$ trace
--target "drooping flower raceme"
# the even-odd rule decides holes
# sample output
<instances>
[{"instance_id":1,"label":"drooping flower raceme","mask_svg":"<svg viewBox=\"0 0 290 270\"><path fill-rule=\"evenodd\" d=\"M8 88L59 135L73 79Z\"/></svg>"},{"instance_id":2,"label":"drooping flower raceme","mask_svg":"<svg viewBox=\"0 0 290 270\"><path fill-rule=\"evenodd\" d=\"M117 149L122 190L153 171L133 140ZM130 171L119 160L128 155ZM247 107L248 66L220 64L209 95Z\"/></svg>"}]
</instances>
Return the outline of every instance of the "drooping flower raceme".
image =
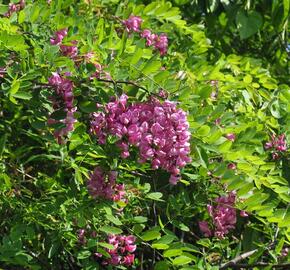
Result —
<instances>
[{"instance_id":1,"label":"drooping flower raceme","mask_svg":"<svg viewBox=\"0 0 290 270\"><path fill-rule=\"evenodd\" d=\"M171 173L170 182L175 185L179 179L180 169L192 160L189 158L190 148L190 134L186 114L183 110L177 108L175 103L167 100L161 103L157 98L151 98L146 102L141 103L127 104L127 95L123 95L119 98L111 101L104 107L98 105L102 110L93 114L91 125L91 132L97 136L100 144L104 144L108 135L115 135L118 139L117 146L121 149L121 158L126 158L130 156L130 146L136 146L139 150L139 163L150 161L153 169L163 169Z\"/></svg>"},{"instance_id":2,"label":"drooping flower raceme","mask_svg":"<svg viewBox=\"0 0 290 270\"><path fill-rule=\"evenodd\" d=\"M71 41L71 43L70 45L64 44L62 43L64 38L67 36L68 32L66 28L55 32L55 33L54 37L50 39L51 46L52 45L59 45L61 53L65 56L67 56L73 59L74 58L77 56L78 52L77 43L79 43L75 40Z\"/></svg>"},{"instance_id":3,"label":"drooping flower raceme","mask_svg":"<svg viewBox=\"0 0 290 270\"><path fill-rule=\"evenodd\" d=\"M123 235L119 235L109 234L107 242L115 247L112 249L106 249L106 251L110 254L111 258L110 259L106 259L101 263L104 265L111 265L115 266L119 265L130 266L134 263L135 256L134 253L137 247L135 243L136 238L132 235L127 236ZM99 253L95 253L96 257L100 258L103 255Z\"/></svg>"},{"instance_id":4,"label":"drooping flower raceme","mask_svg":"<svg viewBox=\"0 0 290 270\"><path fill-rule=\"evenodd\" d=\"M152 46L161 53L159 54L164 56L167 52L168 44L168 40L167 35L163 33L159 35L151 32L149 29L145 29L141 32L140 36L146 39L146 46ZM122 22L125 27L127 32L130 33L136 32L138 33L142 30L140 30L143 20L138 16L131 15L127 20L123 20Z\"/></svg>"},{"instance_id":5,"label":"drooping flower raceme","mask_svg":"<svg viewBox=\"0 0 290 270\"><path fill-rule=\"evenodd\" d=\"M118 184L116 183L117 173L116 171L111 171L107 173L103 171L100 167L96 167L93 173L92 174L90 179L87 184L88 190L90 194L93 198L100 197L110 200L115 201L122 201L126 203L127 203L125 187L124 184Z\"/></svg>"},{"instance_id":6,"label":"drooping flower raceme","mask_svg":"<svg viewBox=\"0 0 290 270\"><path fill-rule=\"evenodd\" d=\"M67 34L67 30L66 28L55 32L55 34L54 38L51 38L50 41L51 45L60 45L62 42L65 36L66 38Z\"/></svg>"},{"instance_id":7,"label":"drooping flower raceme","mask_svg":"<svg viewBox=\"0 0 290 270\"><path fill-rule=\"evenodd\" d=\"M18 11L24 8L25 6L25 0L21 0L17 3L9 3L8 7L8 11L4 14L4 16L10 18L13 13Z\"/></svg>"},{"instance_id":8,"label":"drooping flower raceme","mask_svg":"<svg viewBox=\"0 0 290 270\"><path fill-rule=\"evenodd\" d=\"M236 210L234 207L234 205L236 198L235 192L230 192L228 196L223 196L216 199L216 205L208 205L207 208L209 214L212 220L213 227L212 231L209 227L208 222L204 221L199 222L199 227L202 233L207 237L214 235L219 238L224 238L231 230L235 228L237 218L236 215Z\"/></svg>"},{"instance_id":9,"label":"drooping flower raceme","mask_svg":"<svg viewBox=\"0 0 290 270\"><path fill-rule=\"evenodd\" d=\"M160 55L165 55L167 52L168 44L168 40L167 35L163 33L158 36L157 34L151 33L152 32L148 29L144 29L141 34L140 36L146 39L146 46L152 46L160 52Z\"/></svg>"},{"instance_id":10,"label":"drooping flower raceme","mask_svg":"<svg viewBox=\"0 0 290 270\"><path fill-rule=\"evenodd\" d=\"M275 160L279 158L280 158L281 154L282 153L287 151L287 147L286 138L285 134L282 134L277 137L274 133L271 137L271 140L264 145L266 146L264 146L266 150L271 150L272 152L272 158Z\"/></svg>"},{"instance_id":11,"label":"drooping flower raceme","mask_svg":"<svg viewBox=\"0 0 290 270\"><path fill-rule=\"evenodd\" d=\"M55 96L50 97L53 103L53 108L56 110L64 109L62 110L66 113L66 117L64 119L58 120L51 118L48 119L48 124L61 123L65 125L62 129L55 130L54 135L59 144L63 142L63 136L65 136L71 131L73 131L76 120L74 117L74 114L76 110L76 107L74 107L73 82L66 78L61 76L57 73L54 72L48 80L49 84L54 88L57 95L57 99Z\"/></svg>"}]
</instances>

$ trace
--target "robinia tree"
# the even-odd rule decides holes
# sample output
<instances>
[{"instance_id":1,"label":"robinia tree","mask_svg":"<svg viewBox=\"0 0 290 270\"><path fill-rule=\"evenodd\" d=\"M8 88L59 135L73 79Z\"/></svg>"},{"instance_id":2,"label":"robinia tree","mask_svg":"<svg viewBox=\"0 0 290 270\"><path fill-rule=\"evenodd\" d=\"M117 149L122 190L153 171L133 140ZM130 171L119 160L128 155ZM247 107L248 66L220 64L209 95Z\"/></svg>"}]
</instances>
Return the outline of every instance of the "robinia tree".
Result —
<instances>
[{"instance_id":1,"label":"robinia tree","mask_svg":"<svg viewBox=\"0 0 290 270\"><path fill-rule=\"evenodd\" d=\"M269 71L263 61L245 56L217 54L206 34L204 23L194 24L183 19L183 12L188 12L167 1L74 0L0 1L0 252L0 266L4 269L87 269L139 269L144 270L189 269L290 269L290 187L290 158L287 143L290 139L290 88ZM285 9L289 12L289 1L284 1Z\"/></svg>"}]
</instances>

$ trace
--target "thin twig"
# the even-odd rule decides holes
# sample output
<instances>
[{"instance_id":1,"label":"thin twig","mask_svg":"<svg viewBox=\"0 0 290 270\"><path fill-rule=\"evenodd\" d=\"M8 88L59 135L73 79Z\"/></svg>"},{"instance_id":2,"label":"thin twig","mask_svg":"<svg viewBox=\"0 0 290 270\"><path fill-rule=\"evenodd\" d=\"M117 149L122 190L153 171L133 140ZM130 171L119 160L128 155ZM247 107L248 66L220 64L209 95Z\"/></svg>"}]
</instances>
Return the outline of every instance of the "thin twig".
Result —
<instances>
[{"instance_id":1,"label":"thin twig","mask_svg":"<svg viewBox=\"0 0 290 270\"><path fill-rule=\"evenodd\" d=\"M269 263L257 262L258 263L250 264L240 264L230 265L231 269L252 269L254 267L260 267L264 269L264 267L270 266L277 269L277 268L288 269L289 269L290 265L290 263L273 264ZM219 268L222 269L226 269L224 268Z\"/></svg>"},{"instance_id":2,"label":"thin twig","mask_svg":"<svg viewBox=\"0 0 290 270\"><path fill-rule=\"evenodd\" d=\"M221 265L220 270L225 269L227 269L229 267L235 266L238 262L249 257L258 251L258 249L257 249L250 251L242 254L233 259L228 262L225 263Z\"/></svg>"}]
</instances>

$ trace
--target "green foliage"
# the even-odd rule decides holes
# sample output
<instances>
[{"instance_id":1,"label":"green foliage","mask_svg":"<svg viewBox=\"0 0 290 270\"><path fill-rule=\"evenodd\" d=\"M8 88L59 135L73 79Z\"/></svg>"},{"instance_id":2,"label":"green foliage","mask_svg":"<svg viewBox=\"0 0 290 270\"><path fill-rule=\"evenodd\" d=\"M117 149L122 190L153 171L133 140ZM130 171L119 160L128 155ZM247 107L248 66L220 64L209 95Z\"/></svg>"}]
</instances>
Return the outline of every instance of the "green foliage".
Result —
<instances>
[{"instance_id":1,"label":"green foliage","mask_svg":"<svg viewBox=\"0 0 290 270\"><path fill-rule=\"evenodd\" d=\"M8 19L4 15L8 8L7 0L0 3L0 67L6 68L0 77L0 266L7 269L104 269L101 260L92 255L97 252L105 258L110 258L109 250L115 248L106 242L108 234L135 235L137 247L133 269L215 269L246 252L257 249L244 263L252 264L261 261L272 264L285 262L290 258L281 256L281 251L290 244L290 187L290 164L289 149L276 161L264 147L272 134L286 134L286 141L290 142L290 93L286 51L289 8L289 1L233 1L157 1L148 3L137 1L89 1L55 0L49 4L45 1L27 1L25 8L14 13ZM141 164L137 162L137 150L127 159L121 159L119 149L115 146L116 138L110 137L105 145L100 145L88 130L91 113L97 111L96 102L104 105L115 95L126 93L132 101L143 101L158 94L161 89L168 93L170 100L177 101L179 107L188 112L191 136L191 162L182 170L180 182L175 186L168 184L169 174L163 171L151 169L149 163ZM47 83L51 72L71 72L74 89L77 122L73 131L68 134L64 144L57 144L52 131L63 127L63 123L48 125L47 118L64 119L63 110L55 111L51 99L55 92ZM214 204L215 199L233 190L237 192L236 211L246 210L250 217L238 217L236 227L224 239L203 236L198 226L198 221L210 219L206 204ZM87 189L87 182L96 166L118 171L118 183L125 183L128 202L92 198ZM149 28L155 33L167 33L169 41L168 53L164 56L145 44L138 33L126 33L122 21L132 14L142 17L142 28ZM56 30L68 28L68 35L64 40L65 45L77 39L79 62L61 54L59 47L49 44ZM94 52L94 64L99 63L112 79L89 79L97 68L84 60L88 52ZM86 244L81 244L77 236L80 229L96 232L96 236L86 235ZM225 137L233 132L237 138L232 142ZM107 266L108 269L127 269L123 266ZM228 164L236 164L236 169L229 169Z\"/></svg>"}]
</instances>

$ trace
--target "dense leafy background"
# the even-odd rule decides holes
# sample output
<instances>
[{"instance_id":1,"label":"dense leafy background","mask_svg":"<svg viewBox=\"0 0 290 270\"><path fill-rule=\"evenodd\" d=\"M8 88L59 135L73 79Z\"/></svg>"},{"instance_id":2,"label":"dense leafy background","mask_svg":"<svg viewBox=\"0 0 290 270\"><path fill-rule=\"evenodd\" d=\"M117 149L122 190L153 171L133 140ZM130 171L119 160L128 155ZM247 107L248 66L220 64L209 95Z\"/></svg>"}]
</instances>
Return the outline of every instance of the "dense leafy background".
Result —
<instances>
[{"instance_id":1,"label":"dense leafy background","mask_svg":"<svg viewBox=\"0 0 290 270\"><path fill-rule=\"evenodd\" d=\"M225 263L245 252L256 250L251 256L240 262L246 264L265 263L264 269L271 269L271 264L287 263L290 257L281 256L282 249L290 245L290 172L289 151L276 161L264 147L272 134L284 134L290 142L289 40L288 35L289 1L181 1L90 1L52 0L50 4L45 1L26 1L25 7L8 18L3 16L8 8L8 1L0 1L0 67L7 68L0 78L0 225L0 265L5 269L100 269L104 268L92 254L97 251L105 253L104 241L109 233L136 235L137 246L135 262L131 269L218 269ZM161 170L153 171L147 163L140 165L134 157L123 160L113 142L101 146L89 132L90 113L96 111L95 102L106 104L111 96L125 93L133 100L145 101L150 95L159 93L160 89L168 91L170 100L178 101L178 106L188 112L191 135L191 161L182 172L182 179L176 186L168 185L169 175ZM46 123L53 110L50 98L54 90L47 86L48 79L54 71L71 72L74 85L77 121L65 144L59 145L53 136L53 128ZM236 209L248 211L249 217L238 217L236 228L223 239L204 237L198 226L199 221L208 219L207 204L232 190L237 191ZM129 200L127 204L92 198L88 193L86 184L93 169L98 164L119 172L118 183L125 183ZM55 31L68 27L66 42L77 39L79 55L94 52L97 60L112 77L114 81L129 81L137 84L109 83L89 79L95 67L84 62L77 64L70 58L61 55L58 46L49 45ZM169 52L163 58L154 50L148 48L138 34L125 32L121 22L132 14L143 18L142 28L148 28L157 33L167 33L169 41ZM83 228L88 231L97 231L97 237L87 236L87 245L81 245L78 240L78 231ZM224 137L233 132L237 138L232 142ZM227 168L230 163L236 164L236 170Z\"/></svg>"}]
</instances>

